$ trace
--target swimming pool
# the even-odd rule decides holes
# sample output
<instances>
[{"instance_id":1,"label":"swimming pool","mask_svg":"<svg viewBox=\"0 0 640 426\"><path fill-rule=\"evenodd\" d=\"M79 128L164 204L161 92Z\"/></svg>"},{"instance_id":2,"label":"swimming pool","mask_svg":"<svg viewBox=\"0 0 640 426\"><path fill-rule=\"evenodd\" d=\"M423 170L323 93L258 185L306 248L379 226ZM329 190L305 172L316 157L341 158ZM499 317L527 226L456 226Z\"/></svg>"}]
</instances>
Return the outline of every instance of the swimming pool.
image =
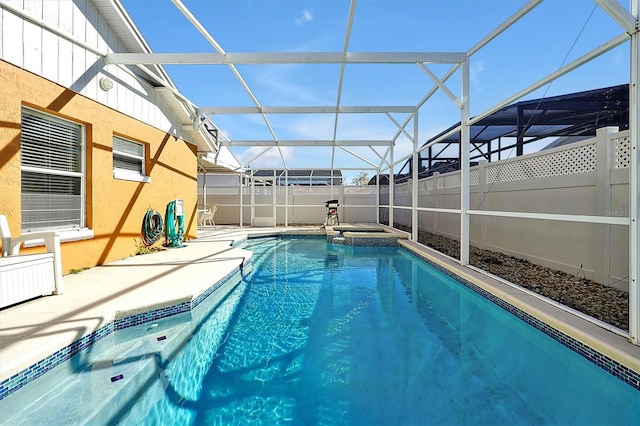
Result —
<instances>
[{"instance_id":1,"label":"swimming pool","mask_svg":"<svg viewBox=\"0 0 640 426\"><path fill-rule=\"evenodd\" d=\"M129 397L116 409L116 420L124 424L353 424L360 425L391 424L640 424L640 392L606 372L403 249L341 246L310 238L269 238L249 241L246 248L254 252L253 269L216 307L202 316L201 324L192 327L192 336L176 355L160 355L158 380L150 381L144 392ZM161 324L167 335L186 324L174 317L175 324ZM156 331L145 352L155 357ZM121 364L136 357L120 354L113 360ZM149 325L136 330L141 340Z\"/></svg>"},{"instance_id":2,"label":"swimming pool","mask_svg":"<svg viewBox=\"0 0 640 426\"><path fill-rule=\"evenodd\" d=\"M636 424L640 423L640 393L501 309L405 251L393 248L351 248L332 245L316 239L272 239L250 242L247 249L254 251L254 273L230 298L240 295L224 339L209 344L204 330L197 333L166 371L166 392L152 406L142 417L130 416L127 422L133 424L146 420L153 424L181 423L214 424L405 424ZM204 366L195 374L192 365Z\"/></svg>"}]
</instances>

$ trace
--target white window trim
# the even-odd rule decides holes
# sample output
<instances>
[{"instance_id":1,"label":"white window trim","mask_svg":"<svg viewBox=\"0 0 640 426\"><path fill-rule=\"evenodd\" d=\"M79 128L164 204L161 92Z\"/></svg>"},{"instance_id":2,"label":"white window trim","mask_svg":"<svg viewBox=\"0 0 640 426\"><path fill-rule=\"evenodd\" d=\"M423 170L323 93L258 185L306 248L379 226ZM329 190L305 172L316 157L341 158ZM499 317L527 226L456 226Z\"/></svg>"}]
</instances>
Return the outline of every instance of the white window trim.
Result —
<instances>
[{"instance_id":1,"label":"white window trim","mask_svg":"<svg viewBox=\"0 0 640 426\"><path fill-rule=\"evenodd\" d=\"M151 182L151 178L149 176L145 176L133 171L121 169L113 169L113 175L114 179L138 182L149 183Z\"/></svg>"}]
</instances>

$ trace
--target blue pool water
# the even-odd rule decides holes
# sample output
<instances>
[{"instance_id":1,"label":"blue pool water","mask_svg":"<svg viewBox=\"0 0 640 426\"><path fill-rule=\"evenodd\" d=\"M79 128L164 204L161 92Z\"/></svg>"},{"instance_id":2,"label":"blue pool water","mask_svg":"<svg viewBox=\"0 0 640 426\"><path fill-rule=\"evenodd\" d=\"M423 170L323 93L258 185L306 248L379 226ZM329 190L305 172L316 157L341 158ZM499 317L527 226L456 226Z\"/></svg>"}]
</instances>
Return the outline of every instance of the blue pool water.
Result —
<instances>
[{"instance_id":1,"label":"blue pool water","mask_svg":"<svg viewBox=\"0 0 640 426\"><path fill-rule=\"evenodd\" d=\"M266 238L248 241L246 248L254 252L253 270L242 279L231 279L193 311L116 332L20 391L0 401L0 424L44 425L95 424L150 425L461 425L640 425L640 391L619 380L403 249L386 247L352 247L329 244L321 238Z\"/></svg>"},{"instance_id":2,"label":"blue pool water","mask_svg":"<svg viewBox=\"0 0 640 426\"><path fill-rule=\"evenodd\" d=\"M507 425L534 424L627 425L640 424L640 393L556 342L402 249L334 246L318 239L264 239L250 242L247 249L254 251L254 271L223 301L223 309L230 313L222 329L218 319L206 319L176 358L169 363L161 378L121 420L125 424L183 425L188 424L404 425L453 424Z\"/></svg>"}]
</instances>

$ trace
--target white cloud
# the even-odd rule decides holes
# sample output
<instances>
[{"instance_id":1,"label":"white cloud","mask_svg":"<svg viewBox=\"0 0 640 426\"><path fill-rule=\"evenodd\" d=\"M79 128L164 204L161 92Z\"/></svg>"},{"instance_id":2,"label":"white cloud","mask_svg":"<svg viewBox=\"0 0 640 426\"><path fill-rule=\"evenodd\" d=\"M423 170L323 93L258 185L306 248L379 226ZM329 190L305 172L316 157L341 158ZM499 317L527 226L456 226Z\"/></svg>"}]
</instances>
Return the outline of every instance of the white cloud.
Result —
<instances>
[{"instance_id":1,"label":"white cloud","mask_svg":"<svg viewBox=\"0 0 640 426\"><path fill-rule=\"evenodd\" d=\"M346 115L344 114L339 117L338 126L337 139L343 140L370 140L389 139L395 134L397 127L383 116L375 117L370 116ZM283 139L295 139L312 140L316 139L323 140L331 140L333 136L335 121L335 114L321 114L311 115L305 115L293 116L284 123L280 124L279 129L287 133L287 137L280 137Z\"/></svg>"},{"instance_id":2,"label":"white cloud","mask_svg":"<svg viewBox=\"0 0 640 426\"><path fill-rule=\"evenodd\" d=\"M287 131L290 132L293 138L299 138L304 140L309 139L333 139L334 119L334 114L321 114L319 115L315 115L299 116L291 119L286 127Z\"/></svg>"},{"instance_id":3,"label":"white cloud","mask_svg":"<svg viewBox=\"0 0 640 426\"><path fill-rule=\"evenodd\" d=\"M267 151L260 155L258 155L268 148L264 147L251 147L240 154L236 154L236 156L242 165L247 165L247 161L252 163L248 164L252 167L273 168L282 168L283 166L282 159L283 156L289 167L294 158L292 148L284 146L279 148L282 153L282 158L280 154L277 147L272 147Z\"/></svg>"},{"instance_id":4,"label":"white cloud","mask_svg":"<svg viewBox=\"0 0 640 426\"><path fill-rule=\"evenodd\" d=\"M615 50L614 59L615 63L618 64L622 64L626 62L626 57L625 52L621 49L619 48Z\"/></svg>"},{"instance_id":5,"label":"white cloud","mask_svg":"<svg viewBox=\"0 0 640 426\"><path fill-rule=\"evenodd\" d=\"M302 11L301 16L295 18L295 23L297 26L301 26L308 22L312 21L314 19L312 14L310 10L306 9Z\"/></svg>"},{"instance_id":6,"label":"white cloud","mask_svg":"<svg viewBox=\"0 0 640 426\"><path fill-rule=\"evenodd\" d=\"M262 103L266 105L323 105L335 102L333 92L329 95L326 91L314 85L314 81L311 75L316 76L321 70L311 70L315 74L311 74L308 66L292 64L282 65L273 65L260 68L258 73L254 74L255 84L259 85L267 90L257 92ZM338 72L336 68L336 77Z\"/></svg>"},{"instance_id":7,"label":"white cloud","mask_svg":"<svg viewBox=\"0 0 640 426\"><path fill-rule=\"evenodd\" d=\"M257 83L268 89L272 96L275 100L272 102L283 102L286 104L294 104L298 103L314 105L323 104L327 101L318 97L313 91L313 87L308 87L291 81L295 75L295 71L302 71L298 65L281 65L276 67L271 68L257 76Z\"/></svg>"},{"instance_id":8,"label":"white cloud","mask_svg":"<svg viewBox=\"0 0 640 426\"><path fill-rule=\"evenodd\" d=\"M484 61L480 60L479 60L472 63L469 72L470 70L470 78L471 82L475 85L480 85L480 73L484 71L485 69L485 65Z\"/></svg>"}]
</instances>

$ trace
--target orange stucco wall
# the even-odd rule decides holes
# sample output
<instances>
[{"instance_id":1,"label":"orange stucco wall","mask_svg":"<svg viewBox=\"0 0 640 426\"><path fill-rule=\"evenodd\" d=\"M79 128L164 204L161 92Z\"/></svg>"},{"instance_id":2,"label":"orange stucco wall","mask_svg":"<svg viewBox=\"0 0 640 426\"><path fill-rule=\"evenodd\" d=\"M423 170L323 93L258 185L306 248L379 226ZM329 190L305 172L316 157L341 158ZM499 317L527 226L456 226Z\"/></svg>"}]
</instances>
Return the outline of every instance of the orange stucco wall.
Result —
<instances>
[{"instance_id":1,"label":"orange stucco wall","mask_svg":"<svg viewBox=\"0 0 640 426\"><path fill-rule=\"evenodd\" d=\"M185 208L185 224L187 239L196 236L197 170L195 146L146 124L107 107L54 83L0 60L0 213L7 216L13 235L21 235L20 156L20 139L21 107L27 106L84 124L86 133L86 204L87 226L94 231L94 239L62 243L62 260L64 272L77 268L94 266L135 254L139 244L142 221L148 207L157 210L164 216L167 203L175 198L183 198ZM114 133L146 144L148 156L146 171L152 182L142 183L113 179L112 141ZM157 244L162 244L163 238Z\"/></svg>"}]
</instances>

